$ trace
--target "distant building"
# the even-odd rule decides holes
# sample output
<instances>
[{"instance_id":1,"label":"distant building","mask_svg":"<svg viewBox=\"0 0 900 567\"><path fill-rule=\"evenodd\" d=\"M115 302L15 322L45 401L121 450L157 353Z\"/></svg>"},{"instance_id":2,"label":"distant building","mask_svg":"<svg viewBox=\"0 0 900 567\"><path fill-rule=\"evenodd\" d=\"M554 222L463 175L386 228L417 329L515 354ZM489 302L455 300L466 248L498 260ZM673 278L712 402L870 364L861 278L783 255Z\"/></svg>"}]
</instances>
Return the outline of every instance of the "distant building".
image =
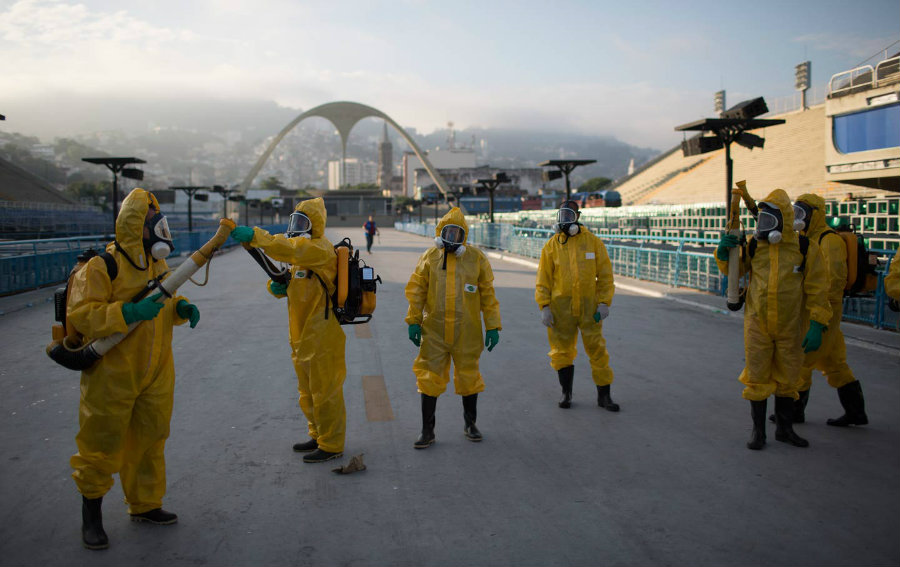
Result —
<instances>
[{"instance_id":1,"label":"distant building","mask_svg":"<svg viewBox=\"0 0 900 567\"><path fill-rule=\"evenodd\" d=\"M453 148L445 150L438 149L427 153L428 159L437 170L450 170L476 167L476 155L474 150L467 148ZM403 156L403 195L416 198L421 191L422 187L433 184L422 163L413 152L405 152ZM424 172L424 176L417 179L417 170Z\"/></svg>"},{"instance_id":2,"label":"distant building","mask_svg":"<svg viewBox=\"0 0 900 567\"><path fill-rule=\"evenodd\" d=\"M503 172L510 178L510 182L499 186L494 194L508 196L537 195L542 188L542 168L498 168L484 165L473 167L447 168L438 167L438 171L446 182L451 192L458 195L478 195L481 189L476 180L490 178L496 173ZM430 192L435 192L430 175L423 167L415 171L416 198L431 198Z\"/></svg>"},{"instance_id":3,"label":"distant building","mask_svg":"<svg viewBox=\"0 0 900 567\"><path fill-rule=\"evenodd\" d=\"M370 184L375 184L378 176L378 166L371 162L361 162L355 158L348 158L344 160L343 172L347 177L343 180L341 160L332 160L328 161L328 190L336 190L348 186L353 186L365 183Z\"/></svg>"}]
</instances>

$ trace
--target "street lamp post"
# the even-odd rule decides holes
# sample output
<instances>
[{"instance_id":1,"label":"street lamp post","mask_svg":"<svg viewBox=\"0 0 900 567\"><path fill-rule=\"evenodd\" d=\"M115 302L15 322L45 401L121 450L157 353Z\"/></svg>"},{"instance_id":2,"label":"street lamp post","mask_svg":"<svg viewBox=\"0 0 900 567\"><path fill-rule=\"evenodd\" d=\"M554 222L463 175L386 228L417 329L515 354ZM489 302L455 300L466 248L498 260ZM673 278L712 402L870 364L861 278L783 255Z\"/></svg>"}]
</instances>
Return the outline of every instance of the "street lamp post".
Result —
<instances>
[{"instance_id":1,"label":"street lamp post","mask_svg":"<svg viewBox=\"0 0 900 567\"><path fill-rule=\"evenodd\" d=\"M548 160L539 164L539 167L556 167L558 171L553 171L545 172L544 177L544 181L550 181L565 175L566 200L569 200L571 192L569 174L578 166L596 163L597 160L571 159L572 160L560 159L558 160Z\"/></svg>"},{"instance_id":2,"label":"street lamp post","mask_svg":"<svg viewBox=\"0 0 900 567\"><path fill-rule=\"evenodd\" d=\"M192 233L192 202L197 191L204 190L209 190L210 188L206 186L177 186L168 188L171 190L178 190L186 193L188 200L188 231ZM208 194L204 197L208 198Z\"/></svg>"},{"instance_id":3,"label":"street lamp post","mask_svg":"<svg viewBox=\"0 0 900 567\"><path fill-rule=\"evenodd\" d=\"M143 180L143 171L135 168L128 168L127 165L134 164L143 164L147 161L133 157L96 157L94 158L82 158L82 161L106 166L113 174L114 178L113 182L112 199L113 233L115 230L115 224L118 208L118 175L121 171L123 177L139 180Z\"/></svg>"},{"instance_id":4,"label":"street lamp post","mask_svg":"<svg viewBox=\"0 0 900 567\"><path fill-rule=\"evenodd\" d=\"M696 131L701 133L683 142L682 149L685 157L702 154L724 148L726 168L726 219L731 215L730 207L733 171L733 163L730 150L731 143L735 142L748 148L763 147L765 140L748 131L786 123L781 119L759 119L754 117L767 113L768 109L763 97L744 101L723 112L720 118L706 118L675 127L675 131ZM711 132L714 136L703 136L703 132Z\"/></svg>"},{"instance_id":5,"label":"street lamp post","mask_svg":"<svg viewBox=\"0 0 900 567\"><path fill-rule=\"evenodd\" d=\"M477 179L476 182L483 188L489 192L489 218L491 223L494 223L494 194L495 190L500 184L507 183L511 181L505 172L497 172L490 178Z\"/></svg>"}]
</instances>

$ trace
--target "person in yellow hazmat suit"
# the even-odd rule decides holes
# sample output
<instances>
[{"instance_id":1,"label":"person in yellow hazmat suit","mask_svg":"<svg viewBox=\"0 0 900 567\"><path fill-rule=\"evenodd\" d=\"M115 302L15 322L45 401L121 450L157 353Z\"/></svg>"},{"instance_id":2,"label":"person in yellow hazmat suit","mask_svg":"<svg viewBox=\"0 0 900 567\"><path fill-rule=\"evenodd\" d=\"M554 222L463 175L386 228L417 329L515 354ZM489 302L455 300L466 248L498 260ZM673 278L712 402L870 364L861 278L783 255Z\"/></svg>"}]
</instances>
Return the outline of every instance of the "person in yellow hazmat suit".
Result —
<instances>
[{"instance_id":1,"label":"person in yellow hazmat suit","mask_svg":"<svg viewBox=\"0 0 900 567\"><path fill-rule=\"evenodd\" d=\"M813 194L803 194L794 203L794 228L810 240L818 244L824 260L828 277L827 295L832 313L820 349L806 355L800 375L799 398L794 404L793 423L805 423L805 408L808 401L814 369L823 372L829 385L837 389L839 400L846 413L841 417L827 420L827 424L835 426L864 425L868 423L861 385L847 363L845 342L840 327L842 317L843 295L848 275L846 242L827 225L825 215L825 201L821 196Z\"/></svg>"},{"instance_id":2,"label":"person in yellow hazmat suit","mask_svg":"<svg viewBox=\"0 0 900 567\"><path fill-rule=\"evenodd\" d=\"M422 432L414 444L415 449L425 449L434 443L435 414L437 398L446 390L452 359L455 392L462 396L465 437L471 441L479 442L484 438L476 426L478 393L486 388L478 364L482 350L487 347L489 352L498 344L501 321L498 302L495 296L492 269L484 253L475 247L467 246L468 227L460 209L454 206L441 220L436 228L435 245L421 255L405 289L409 307L405 321L408 325L409 338L420 350L413 364L418 390L421 395ZM486 332L482 340L482 315Z\"/></svg>"},{"instance_id":3,"label":"person in yellow hazmat suit","mask_svg":"<svg viewBox=\"0 0 900 567\"><path fill-rule=\"evenodd\" d=\"M603 321L608 315L615 288L611 263L603 242L578 222L580 212L576 201L566 201L558 210L556 232L545 244L542 250L536 280L535 300L541 312L542 323L546 326L551 349L549 353L551 367L557 371L563 397L558 404L560 408L571 408L578 333L580 329L584 347L590 362L592 378L598 393L598 406L617 413L620 407L611 400L610 389L614 376L602 331Z\"/></svg>"},{"instance_id":4,"label":"person in yellow hazmat suit","mask_svg":"<svg viewBox=\"0 0 900 567\"><path fill-rule=\"evenodd\" d=\"M885 292L895 305L900 299L900 258L896 253L891 261L888 273L884 279L884 284ZM892 310L897 310L892 306Z\"/></svg>"},{"instance_id":5,"label":"person in yellow hazmat suit","mask_svg":"<svg viewBox=\"0 0 900 567\"><path fill-rule=\"evenodd\" d=\"M745 386L741 397L750 401L753 431L748 447L753 450L763 449L766 439L765 425L767 398L775 394L776 440L806 448L810 443L793 432L792 423L794 401L799 398L797 391L804 352L813 352L820 347L831 316L831 310L828 300L828 277L826 267L817 243L799 235L793 228L794 215L790 199L783 189L775 189L759 204L759 213L756 230L748 245L741 248L741 274L750 272L744 315L745 366L738 378ZM721 272L727 274L729 249L739 245L737 236L725 234L716 249L716 261ZM808 309L809 329L803 336L805 316Z\"/></svg>"},{"instance_id":6,"label":"person in yellow hazmat suit","mask_svg":"<svg viewBox=\"0 0 900 567\"><path fill-rule=\"evenodd\" d=\"M115 224L116 240L105 248L117 266L113 277L103 257L95 256L75 274L70 285L66 319L89 341L126 331L132 322L143 321L92 367L82 372L77 452L70 460L76 485L83 496L82 515L83 545L90 549L103 549L110 545L102 524L101 499L113 485L113 474L118 473L132 520L166 525L176 523L177 515L161 508L166 488L164 448L170 431L175 379L171 342L173 325L189 321L192 328L199 322L199 309L180 296L158 301L160 294L138 297L150 281L159 278L169 270L165 258L174 248L167 222L154 195L138 187L124 199Z\"/></svg>"},{"instance_id":7,"label":"person in yellow hazmat suit","mask_svg":"<svg viewBox=\"0 0 900 567\"><path fill-rule=\"evenodd\" d=\"M308 422L309 441L293 445L293 451L305 453L303 460L307 463L324 462L342 456L345 442L346 414L342 387L346 377L345 350L345 335L331 308L330 300L335 290L337 258L333 245L324 235L327 214L322 197L299 202L290 217L287 233L274 235L258 227L237 226L230 235L236 240L261 249L271 258L291 265L291 279L286 287L269 280L266 288L276 297L287 297L291 354L298 380L299 404Z\"/></svg>"}]
</instances>

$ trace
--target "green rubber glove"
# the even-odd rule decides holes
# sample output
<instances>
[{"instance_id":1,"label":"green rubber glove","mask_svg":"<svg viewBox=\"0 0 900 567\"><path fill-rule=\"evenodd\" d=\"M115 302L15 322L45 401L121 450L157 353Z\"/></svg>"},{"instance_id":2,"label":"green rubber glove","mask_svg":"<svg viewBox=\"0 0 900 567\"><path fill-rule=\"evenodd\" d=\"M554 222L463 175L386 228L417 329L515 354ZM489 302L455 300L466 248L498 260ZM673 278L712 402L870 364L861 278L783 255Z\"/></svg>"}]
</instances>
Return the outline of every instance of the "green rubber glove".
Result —
<instances>
[{"instance_id":1,"label":"green rubber glove","mask_svg":"<svg viewBox=\"0 0 900 567\"><path fill-rule=\"evenodd\" d=\"M803 348L805 353L817 351L821 347L822 341L822 336L827 327L815 321L810 321L810 327L801 345Z\"/></svg>"},{"instance_id":2,"label":"green rubber glove","mask_svg":"<svg viewBox=\"0 0 900 567\"><path fill-rule=\"evenodd\" d=\"M278 296L282 296L286 295L288 284L284 284L270 280L267 285L270 292L274 295Z\"/></svg>"},{"instance_id":3,"label":"green rubber glove","mask_svg":"<svg viewBox=\"0 0 900 567\"><path fill-rule=\"evenodd\" d=\"M190 328L195 328L199 321L200 317L199 309L194 305L185 300L180 300L176 306L176 312L178 316L184 319L188 319L190 323Z\"/></svg>"},{"instance_id":4,"label":"green rubber glove","mask_svg":"<svg viewBox=\"0 0 900 567\"><path fill-rule=\"evenodd\" d=\"M489 352L499 343L499 329L492 329L486 331L485 340L485 346Z\"/></svg>"},{"instance_id":5,"label":"green rubber glove","mask_svg":"<svg viewBox=\"0 0 900 567\"><path fill-rule=\"evenodd\" d=\"M408 328L409 341L411 340L415 346L419 347L421 343L421 326L417 324L411 324Z\"/></svg>"},{"instance_id":6,"label":"green rubber glove","mask_svg":"<svg viewBox=\"0 0 900 567\"><path fill-rule=\"evenodd\" d=\"M246 226L237 226L231 233L231 237L237 241L243 243L248 243L252 241L254 234L253 228Z\"/></svg>"},{"instance_id":7,"label":"green rubber glove","mask_svg":"<svg viewBox=\"0 0 900 567\"><path fill-rule=\"evenodd\" d=\"M725 234L719 241L716 251L716 257L722 261L728 261L729 249L738 246L739 240L737 236L729 234Z\"/></svg>"},{"instance_id":8,"label":"green rubber glove","mask_svg":"<svg viewBox=\"0 0 900 567\"><path fill-rule=\"evenodd\" d=\"M143 299L135 303L127 302L122 305L122 315L127 325L137 321L151 320L157 316L160 311L164 306L163 302L156 303L156 300L160 298L162 294L158 293L154 295Z\"/></svg>"}]
</instances>

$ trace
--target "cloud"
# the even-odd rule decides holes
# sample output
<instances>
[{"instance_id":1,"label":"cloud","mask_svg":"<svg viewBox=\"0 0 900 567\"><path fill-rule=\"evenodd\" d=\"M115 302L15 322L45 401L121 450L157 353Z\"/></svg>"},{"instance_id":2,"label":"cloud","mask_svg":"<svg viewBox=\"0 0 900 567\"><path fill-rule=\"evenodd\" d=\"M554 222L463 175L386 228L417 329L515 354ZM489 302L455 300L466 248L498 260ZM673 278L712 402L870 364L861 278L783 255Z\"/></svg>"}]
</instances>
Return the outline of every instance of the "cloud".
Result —
<instances>
[{"instance_id":1,"label":"cloud","mask_svg":"<svg viewBox=\"0 0 900 567\"><path fill-rule=\"evenodd\" d=\"M852 55L855 59L864 60L882 52L886 45L890 44L895 38L887 36L880 37L860 36L837 33L819 33L817 34L807 34L793 38L793 42L808 45L814 49Z\"/></svg>"}]
</instances>

